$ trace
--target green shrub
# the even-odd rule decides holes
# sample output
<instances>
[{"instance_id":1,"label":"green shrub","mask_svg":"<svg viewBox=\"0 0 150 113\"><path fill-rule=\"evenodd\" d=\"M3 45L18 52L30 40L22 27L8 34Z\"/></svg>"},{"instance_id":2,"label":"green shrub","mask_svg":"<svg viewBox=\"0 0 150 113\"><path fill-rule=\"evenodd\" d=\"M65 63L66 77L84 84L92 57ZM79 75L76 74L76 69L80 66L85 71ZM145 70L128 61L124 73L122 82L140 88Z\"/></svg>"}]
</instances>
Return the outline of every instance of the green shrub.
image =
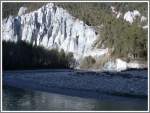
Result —
<instances>
[{"instance_id":1,"label":"green shrub","mask_svg":"<svg viewBox=\"0 0 150 113\"><path fill-rule=\"evenodd\" d=\"M94 58L92 56L89 56L85 57L85 58L81 60L80 65L81 68L88 68L92 67L95 63L96 62Z\"/></svg>"}]
</instances>

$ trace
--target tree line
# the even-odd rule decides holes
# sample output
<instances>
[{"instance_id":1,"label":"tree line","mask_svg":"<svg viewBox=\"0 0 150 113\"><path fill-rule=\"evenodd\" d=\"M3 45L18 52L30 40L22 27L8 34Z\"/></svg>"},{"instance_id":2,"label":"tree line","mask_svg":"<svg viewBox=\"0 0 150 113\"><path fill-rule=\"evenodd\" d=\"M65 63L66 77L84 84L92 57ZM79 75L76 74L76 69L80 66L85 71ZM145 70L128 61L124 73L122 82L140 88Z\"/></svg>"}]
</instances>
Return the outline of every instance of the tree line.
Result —
<instances>
[{"instance_id":1,"label":"tree line","mask_svg":"<svg viewBox=\"0 0 150 113\"><path fill-rule=\"evenodd\" d=\"M57 49L53 49L49 50L39 46L34 46L31 44L21 41L14 43L16 42L12 42L8 41L9 42L3 41L2 44L3 62L3 69L6 70L23 69L40 69L44 68L51 69L59 68L68 69L73 68L75 61L72 53L65 53L63 49L59 51Z\"/></svg>"},{"instance_id":2,"label":"tree line","mask_svg":"<svg viewBox=\"0 0 150 113\"><path fill-rule=\"evenodd\" d=\"M98 41L96 43L98 47L101 47L103 45L112 49L112 55L116 57L126 58L131 59L142 59L147 60L147 41L148 33L147 29L144 29L141 27L136 23L134 23L131 25L127 23L122 21L123 20L117 20L112 18L112 20L108 21L105 25L100 32L101 36L100 36Z\"/></svg>"}]
</instances>

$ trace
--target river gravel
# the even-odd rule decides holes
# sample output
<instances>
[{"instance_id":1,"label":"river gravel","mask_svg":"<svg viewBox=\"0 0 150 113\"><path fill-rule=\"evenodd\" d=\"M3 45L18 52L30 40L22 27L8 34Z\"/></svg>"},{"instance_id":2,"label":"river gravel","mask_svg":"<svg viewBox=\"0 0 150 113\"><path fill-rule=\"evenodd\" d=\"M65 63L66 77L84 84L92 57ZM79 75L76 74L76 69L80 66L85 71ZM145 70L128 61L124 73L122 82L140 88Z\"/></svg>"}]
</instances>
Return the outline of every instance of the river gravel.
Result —
<instances>
[{"instance_id":1,"label":"river gravel","mask_svg":"<svg viewBox=\"0 0 150 113\"><path fill-rule=\"evenodd\" d=\"M14 71L4 71L3 74L3 84L6 85L13 86L21 88L25 88L34 89L38 90L49 91L53 88L55 89L58 88L62 90L71 90L86 91L91 92L104 93L113 95L139 97L147 97L148 93L148 71L145 69L143 69L138 70L131 70L120 72L95 72L91 71L71 70L34 70Z\"/></svg>"}]
</instances>

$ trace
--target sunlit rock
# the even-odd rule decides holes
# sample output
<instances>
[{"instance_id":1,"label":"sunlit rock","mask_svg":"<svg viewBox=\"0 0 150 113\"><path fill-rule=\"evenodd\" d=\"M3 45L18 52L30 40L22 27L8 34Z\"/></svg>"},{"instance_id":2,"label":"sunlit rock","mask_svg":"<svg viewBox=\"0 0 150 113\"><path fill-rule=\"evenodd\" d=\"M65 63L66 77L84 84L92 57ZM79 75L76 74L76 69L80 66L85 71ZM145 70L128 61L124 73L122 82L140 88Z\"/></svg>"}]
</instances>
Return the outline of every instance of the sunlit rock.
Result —
<instances>
[{"instance_id":1,"label":"sunlit rock","mask_svg":"<svg viewBox=\"0 0 150 113\"><path fill-rule=\"evenodd\" d=\"M49 49L53 48L64 49L65 52L73 52L76 59L78 59L84 55L88 54L93 50L92 45L95 40L96 40L97 36L94 29L91 27L87 25L82 21L72 16L65 10L56 6L52 3L50 3L46 5L35 11L26 14L27 8L23 7L21 7L18 13L18 16L14 17L10 17L6 19L3 22L3 40L10 40L12 41L23 40L27 42L31 43L34 45L39 45Z\"/></svg>"},{"instance_id":2,"label":"sunlit rock","mask_svg":"<svg viewBox=\"0 0 150 113\"><path fill-rule=\"evenodd\" d=\"M18 16L25 15L23 14L27 13L27 7L22 7L19 9Z\"/></svg>"}]
</instances>

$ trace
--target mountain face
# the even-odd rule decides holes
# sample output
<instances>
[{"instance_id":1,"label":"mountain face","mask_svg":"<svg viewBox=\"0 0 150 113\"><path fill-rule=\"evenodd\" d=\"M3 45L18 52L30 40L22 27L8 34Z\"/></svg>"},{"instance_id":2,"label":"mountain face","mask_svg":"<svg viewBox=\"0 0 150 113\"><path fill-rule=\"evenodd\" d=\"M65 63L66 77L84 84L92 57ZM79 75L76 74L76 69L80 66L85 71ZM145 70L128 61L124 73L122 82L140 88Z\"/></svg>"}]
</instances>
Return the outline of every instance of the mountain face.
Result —
<instances>
[{"instance_id":1,"label":"mountain face","mask_svg":"<svg viewBox=\"0 0 150 113\"><path fill-rule=\"evenodd\" d=\"M72 16L65 10L56 6L52 3L50 3L46 5L37 10L30 13L25 14L27 9L28 8L21 7L19 11L18 16L15 17L9 16L9 18L3 20L3 30L2 34L3 36L3 40L8 40L15 41L22 40L39 46L39 45L49 49L53 48L64 49L65 52L71 52L73 53L75 58L78 59L85 56L90 55L90 52L93 56L93 51L95 51L95 55L100 54L100 55L107 52L107 49L100 50L99 49L100 53L95 50L92 46L97 37L97 35L94 29L78 19Z\"/></svg>"},{"instance_id":2,"label":"mountain face","mask_svg":"<svg viewBox=\"0 0 150 113\"><path fill-rule=\"evenodd\" d=\"M90 26L89 26L82 21L77 18L74 17L65 10L64 9L57 6L52 3L47 3L49 4L45 5L37 10L33 11L34 12L27 13L27 8L25 7L21 7L19 11L17 16L9 16L9 18L4 19L2 23L2 35L3 40L16 42L22 40L34 44L32 45L42 46L45 48L49 49L56 48L59 50L63 49L66 52L72 52L76 60L79 61L83 58L87 56L91 56L95 58L105 55L109 55L109 51L108 48L103 48L99 49L93 46L93 45L99 36L100 38L100 34L97 33L94 27ZM109 61L103 66L107 70L115 70L119 71L124 70L131 67L134 68L140 68L141 66L136 63L128 63L119 59L114 60L116 61ZM126 12L124 15L124 20L125 20L132 24L134 20L133 14L138 12L139 11L133 12ZM113 8L111 13L115 13L119 19L122 14L121 12L115 12L114 8ZM141 18L145 19L146 18L142 17ZM140 14L136 15L140 16ZM132 15L130 14L133 13Z\"/></svg>"}]
</instances>

